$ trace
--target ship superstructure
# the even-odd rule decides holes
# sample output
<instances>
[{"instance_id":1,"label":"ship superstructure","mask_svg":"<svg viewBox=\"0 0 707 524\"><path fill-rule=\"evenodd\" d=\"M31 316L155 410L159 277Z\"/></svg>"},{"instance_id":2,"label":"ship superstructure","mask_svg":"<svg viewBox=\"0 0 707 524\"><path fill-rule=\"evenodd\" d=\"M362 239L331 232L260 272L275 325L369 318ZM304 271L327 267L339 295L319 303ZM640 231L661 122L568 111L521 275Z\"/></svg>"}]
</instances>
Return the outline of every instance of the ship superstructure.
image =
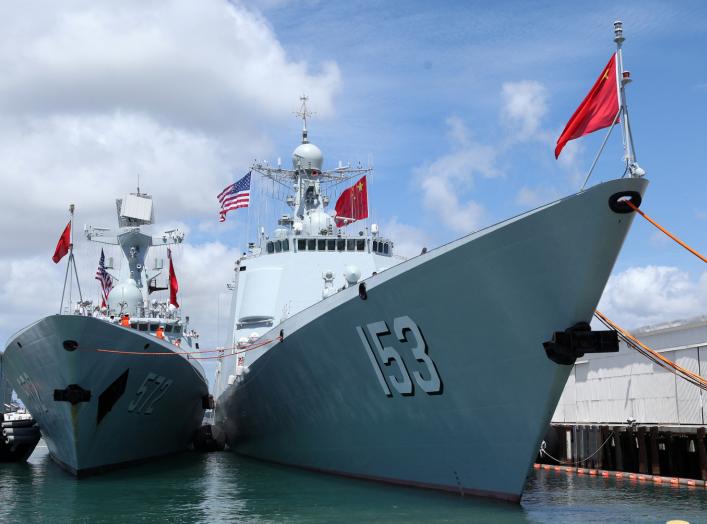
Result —
<instances>
[{"instance_id":1,"label":"ship superstructure","mask_svg":"<svg viewBox=\"0 0 707 524\"><path fill-rule=\"evenodd\" d=\"M153 247L181 243L184 235L176 229L152 237L142 230L153 223L152 198L138 191L117 200L118 226L116 230L87 226L84 231L88 240L119 247L122 255L119 271L113 274L113 261L109 258L103 269L117 283L108 294L106 303L100 305L84 300L71 305L71 313L48 316L23 329L10 339L3 354L8 377L19 397L35 417L52 458L73 474L80 476L116 466L186 449L203 418L204 408L209 405L208 387L201 365L187 357L185 350L198 346L196 333L188 328L188 317L183 320L179 308L167 301L150 299L151 292L167 288L157 286L157 280L164 268L164 259L154 258L154 268L147 269L148 252Z\"/></svg>"},{"instance_id":2,"label":"ship superstructure","mask_svg":"<svg viewBox=\"0 0 707 524\"><path fill-rule=\"evenodd\" d=\"M320 149L308 140L306 96L299 115L303 118L302 141L292 154L292 169L276 168L264 163L255 163L250 170L292 191L285 201L293 211L278 218L278 227L268 236L262 228L256 243L250 243L247 252L236 261L234 279L229 286L233 293L229 342L230 352L238 354L236 367L229 370L219 367L216 383L217 394L226 385L225 380L231 383L259 356L257 351L244 351L266 332L299 312L336 293L401 262L403 258L394 254L394 242L380 233L377 224L353 223L350 217L339 217L327 211L331 200L324 190L372 173L372 168L341 166L333 170L323 170L323 155ZM353 224L348 227L336 227L336 221Z\"/></svg>"},{"instance_id":3,"label":"ship superstructure","mask_svg":"<svg viewBox=\"0 0 707 524\"><path fill-rule=\"evenodd\" d=\"M395 257L393 241L382 236L374 224L369 230L325 210L323 183L360 174L323 170L323 154L308 139L305 123L302 142L294 151L291 171L256 163L251 170L294 189L291 215L283 215L272 235L260 237L236 263L233 287L231 338L217 375L216 423L226 431L231 448L244 455L332 474L518 501L533 460L576 357L584 352L606 350L612 334L590 332L588 326L634 215L622 201L629 198L638 206L648 182L639 176L610 181L471 234L408 260Z\"/></svg>"}]
</instances>

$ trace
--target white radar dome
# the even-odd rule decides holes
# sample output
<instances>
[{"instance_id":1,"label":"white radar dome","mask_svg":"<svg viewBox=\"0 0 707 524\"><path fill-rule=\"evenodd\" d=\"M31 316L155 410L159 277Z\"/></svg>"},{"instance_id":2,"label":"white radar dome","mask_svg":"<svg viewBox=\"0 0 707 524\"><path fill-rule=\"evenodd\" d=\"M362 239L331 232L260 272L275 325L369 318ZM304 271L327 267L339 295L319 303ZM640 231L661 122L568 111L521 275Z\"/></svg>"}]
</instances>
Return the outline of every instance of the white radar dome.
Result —
<instances>
[{"instance_id":1,"label":"white radar dome","mask_svg":"<svg viewBox=\"0 0 707 524\"><path fill-rule=\"evenodd\" d=\"M350 286L356 284L360 279L361 275L361 271L357 266L353 265L347 265L344 271L344 277L347 282Z\"/></svg>"},{"instance_id":2,"label":"white radar dome","mask_svg":"<svg viewBox=\"0 0 707 524\"><path fill-rule=\"evenodd\" d=\"M108 299L108 306L110 310L118 313L127 314L133 316L137 315L137 308L143 304L143 300L141 292L134 279L129 279L120 283L110 291Z\"/></svg>"},{"instance_id":3,"label":"white radar dome","mask_svg":"<svg viewBox=\"0 0 707 524\"><path fill-rule=\"evenodd\" d=\"M314 235L319 235L322 231L326 231L331 227L333 227L333 220L331 216L323 211L319 210L314 210L306 215L303 222L306 230L306 233Z\"/></svg>"},{"instance_id":4,"label":"white radar dome","mask_svg":"<svg viewBox=\"0 0 707 524\"><path fill-rule=\"evenodd\" d=\"M313 169L321 171L323 163L323 155L321 150L316 145L309 143L302 143L294 151L292 156L293 166L294 169L305 169L309 170Z\"/></svg>"}]
</instances>

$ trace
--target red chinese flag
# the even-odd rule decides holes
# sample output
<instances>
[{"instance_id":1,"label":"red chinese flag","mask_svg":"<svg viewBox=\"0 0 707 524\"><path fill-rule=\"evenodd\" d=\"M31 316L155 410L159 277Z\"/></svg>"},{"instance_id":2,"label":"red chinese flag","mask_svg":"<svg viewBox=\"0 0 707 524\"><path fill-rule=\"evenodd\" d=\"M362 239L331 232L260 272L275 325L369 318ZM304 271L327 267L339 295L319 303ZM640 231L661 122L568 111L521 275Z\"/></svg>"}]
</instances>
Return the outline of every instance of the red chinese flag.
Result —
<instances>
[{"instance_id":1,"label":"red chinese flag","mask_svg":"<svg viewBox=\"0 0 707 524\"><path fill-rule=\"evenodd\" d=\"M54 254L52 257L53 262L57 263L69 252L71 240L71 221L66 226L57 243Z\"/></svg>"},{"instance_id":2,"label":"red chinese flag","mask_svg":"<svg viewBox=\"0 0 707 524\"><path fill-rule=\"evenodd\" d=\"M335 210L335 221L338 228L358 220L363 219L368 217L367 189L366 176L364 176L351 187L342 192L336 203Z\"/></svg>"},{"instance_id":3,"label":"red chinese flag","mask_svg":"<svg viewBox=\"0 0 707 524\"><path fill-rule=\"evenodd\" d=\"M179 288L177 279L172 262L171 251L172 250L168 249L169 269L169 284L170 304L178 308L177 295Z\"/></svg>"},{"instance_id":4,"label":"red chinese flag","mask_svg":"<svg viewBox=\"0 0 707 524\"><path fill-rule=\"evenodd\" d=\"M555 157L558 158L560 153L567 142L603 128L611 126L619 110L618 81L616 67L616 55L614 53L591 90L571 117L564 130L558 140L555 150Z\"/></svg>"}]
</instances>

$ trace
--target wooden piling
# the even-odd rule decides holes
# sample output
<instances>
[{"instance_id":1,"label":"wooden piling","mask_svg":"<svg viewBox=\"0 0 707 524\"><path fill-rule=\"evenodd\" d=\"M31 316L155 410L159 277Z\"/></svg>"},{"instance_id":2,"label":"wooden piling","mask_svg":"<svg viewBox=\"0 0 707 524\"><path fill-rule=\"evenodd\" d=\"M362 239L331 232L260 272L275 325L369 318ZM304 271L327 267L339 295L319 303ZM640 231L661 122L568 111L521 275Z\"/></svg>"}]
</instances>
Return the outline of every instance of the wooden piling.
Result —
<instances>
[{"instance_id":1,"label":"wooden piling","mask_svg":"<svg viewBox=\"0 0 707 524\"><path fill-rule=\"evenodd\" d=\"M608 469L612 469L611 450L611 441L606 439L610 438L609 437L609 430L608 426L600 426L600 436L601 444L606 443L603 448L601 452L600 464L600 468Z\"/></svg>"},{"instance_id":2,"label":"wooden piling","mask_svg":"<svg viewBox=\"0 0 707 524\"><path fill-rule=\"evenodd\" d=\"M614 439L615 445L614 449L615 459L614 466L617 471L623 471L624 469L623 457L622 442L621 436L622 434L620 426L613 426L614 435Z\"/></svg>"},{"instance_id":3,"label":"wooden piling","mask_svg":"<svg viewBox=\"0 0 707 524\"><path fill-rule=\"evenodd\" d=\"M701 477L702 480L707 480L707 455L705 447L705 427L701 427L697 429L697 435L695 443L696 450L697 452Z\"/></svg>"},{"instance_id":4,"label":"wooden piling","mask_svg":"<svg viewBox=\"0 0 707 524\"><path fill-rule=\"evenodd\" d=\"M651 474L659 476L661 474L660 469L660 462L658 446L658 427L654 426L650 428L650 441L651 463Z\"/></svg>"},{"instance_id":5,"label":"wooden piling","mask_svg":"<svg viewBox=\"0 0 707 524\"><path fill-rule=\"evenodd\" d=\"M646 431L644 426L638 426L638 451L639 473L646 474L648 473L647 461L648 461L647 449L645 435Z\"/></svg>"}]
</instances>

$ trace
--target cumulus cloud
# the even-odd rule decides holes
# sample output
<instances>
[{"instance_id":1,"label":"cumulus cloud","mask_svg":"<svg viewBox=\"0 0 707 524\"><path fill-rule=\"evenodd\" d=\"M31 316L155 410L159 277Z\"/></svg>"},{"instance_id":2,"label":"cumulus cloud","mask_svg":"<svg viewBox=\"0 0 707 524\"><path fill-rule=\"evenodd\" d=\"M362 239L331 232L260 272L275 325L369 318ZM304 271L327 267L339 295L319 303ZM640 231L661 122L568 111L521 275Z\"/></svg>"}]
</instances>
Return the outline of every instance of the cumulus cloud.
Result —
<instances>
[{"instance_id":1,"label":"cumulus cloud","mask_svg":"<svg viewBox=\"0 0 707 524\"><path fill-rule=\"evenodd\" d=\"M446 227L456 233L469 233L480 227L484 211L481 205L465 196L473 186L474 177L478 175L487 178L501 177L502 173L497 166L497 152L494 147L474 141L468 129L459 117L451 117L447 119L448 135L453 150L449 153L441 156L430 163L415 169L416 178L423 187L423 205L437 216Z\"/></svg>"},{"instance_id":2,"label":"cumulus cloud","mask_svg":"<svg viewBox=\"0 0 707 524\"><path fill-rule=\"evenodd\" d=\"M630 328L634 328L669 320L693 317L703 313L707 308L707 272L702 273L697 279L693 279L688 273L675 267L650 265L629 268L611 277L600 302L599 309L620 324Z\"/></svg>"},{"instance_id":3,"label":"cumulus cloud","mask_svg":"<svg viewBox=\"0 0 707 524\"><path fill-rule=\"evenodd\" d=\"M424 205L435 212L446 227L459 234L469 233L479 228L484 211L482 206L473 200L461 202L458 194L455 190L451 179L442 175L438 176L429 175L422 180L422 186L424 193Z\"/></svg>"},{"instance_id":4,"label":"cumulus cloud","mask_svg":"<svg viewBox=\"0 0 707 524\"><path fill-rule=\"evenodd\" d=\"M381 231L387 238L392 238L395 243L395 254L400 255L406 258L410 258L419 255L424 247L430 249L434 246L432 237L422 229L399 221L398 217L394 216L388 221L382 224Z\"/></svg>"},{"instance_id":5,"label":"cumulus cloud","mask_svg":"<svg viewBox=\"0 0 707 524\"><path fill-rule=\"evenodd\" d=\"M503 121L512 132L512 138L519 141L534 140L540 140L547 141L548 137L547 132L541 129L542 120L547 112L547 90L542 84L536 81L524 80L525 81L503 83L501 91L502 101L501 115Z\"/></svg>"},{"instance_id":6,"label":"cumulus cloud","mask_svg":"<svg viewBox=\"0 0 707 524\"><path fill-rule=\"evenodd\" d=\"M255 11L237 1L133 0L114 4L75 0L60 3L36 0L28 17L27 5L0 3L3 30L0 36L0 175L2 179L0 235L5 239L0 266L2 271L0 337L5 338L27 323L58 309L64 269L51 263L50 256L66 220L68 203L76 204L76 239L84 223L115 227L115 198L135 190L139 173L141 189L154 195L158 229L183 220L193 224L196 232L181 249L184 260L176 253L185 314L189 314L205 345L216 344L216 305L237 252L216 240L233 232L228 224L215 232L202 224L216 217L216 194L255 159L271 152L270 132L291 116L303 91L312 97L321 118L333 114L334 98L340 86L340 71L333 61L313 64L290 58L266 20ZM99 249L76 242L81 280L95 296L94 275Z\"/></svg>"},{"instance_id":7,"label":"cumulus cloud","mask_svg":"<svg viewBox=\"0 0 707 524\"><path fill-rule=\"evenodd\" d=\"M4 71L0 81L0 108L4 114L38 114L72 112L103 112L108 108L142 112L166 124L207 129L232 127L234 120L256 122L264 116L278 117L291 112L295 96L305 91L316 99L319 113L325 115L332 111L332 97L340 81L336 63L323 63L313 75L307 64L290 60L266 21L256 13L239 4L218 0L208 0L197 3L187 0L121 2L117 4L76 0L62 3L60 8L53 2L36 2L32 17L28 17L24 6L3 2L0 13L5 29L0 37L0 62Z\"/></svg>"},{"instance_id":8,"label":"cumulus cloud","mask_svg":"<svg viewBox=\"0 0 707 524\"><path fill-rule=\"evenodd\" d=\"M25 124L25 135L19 140L9 129L0 129L0 156L4 190L0 196L5 215L0 225L0 234L9 240L6 246L14 253L28 254L44 248L49 249L67 217L68 203L75 203L77 227L88 222L112 227L116 224L114 199L136 189L139 174L141 190L150 192L155 199L156 219L161 223L190 216L215 215L215 196L228 179L233 161L246 162L245 153L236 154L214 137L178 128L163 127L143 115L115 113L110 115L62 116L29 119ZM27 220L28 213L41 209L43 221Z\"/></svg>"},{"instance_id":9,"label":"cumulus cloud","mask_svg":"<svg viewBox=\"0 0 707 524\"><path fill-rule=\"evenodd\" d=\"M46 315L58 312L62 289L65 266L57 266L50 261L49 257L37 256L21 257L1 256L0 261L0 273L3 277L0 281L0 303L2 307L0 317L0 332L7 338L31 322L37 319L37 312Z\"/></svg>"}]
</instances>

